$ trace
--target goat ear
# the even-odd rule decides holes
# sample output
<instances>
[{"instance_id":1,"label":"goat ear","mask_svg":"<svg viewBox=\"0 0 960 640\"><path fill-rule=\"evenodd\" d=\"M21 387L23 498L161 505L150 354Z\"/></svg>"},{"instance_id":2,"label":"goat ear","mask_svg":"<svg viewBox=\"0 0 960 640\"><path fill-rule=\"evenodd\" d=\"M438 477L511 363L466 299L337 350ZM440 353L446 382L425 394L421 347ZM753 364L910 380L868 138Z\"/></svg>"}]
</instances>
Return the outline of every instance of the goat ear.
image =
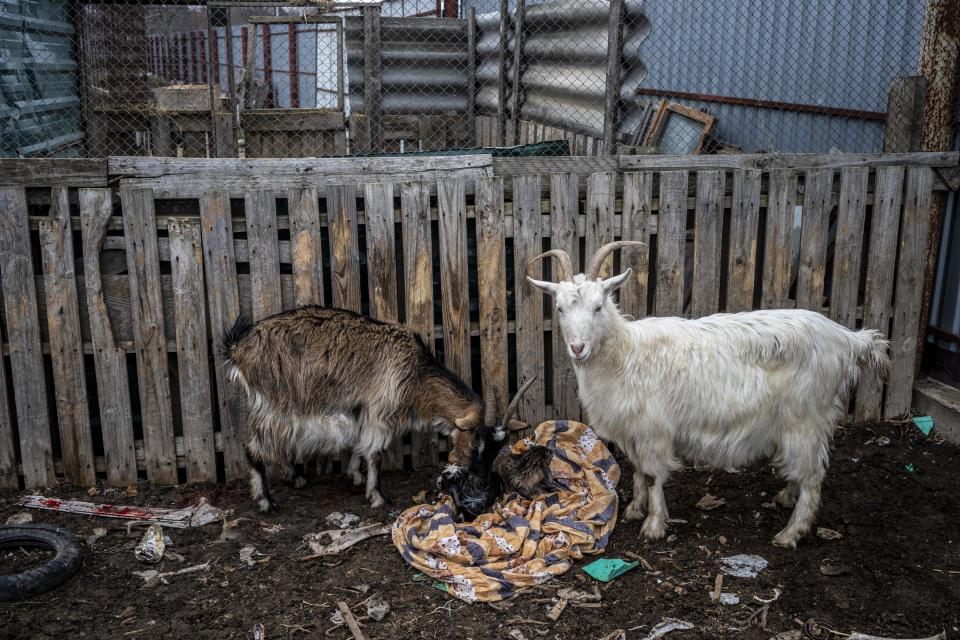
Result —
<instances>
[{"instance_id":1,"label":"goat ear","mask_svg":"<svg viewBox=\"0 0 960 640\"><path fill-rule=\"evenodd\" d=\"M629 278L632 274L632 268L628 268L627 270L617 276L613 276L605 280L601 283L606 293L609 293L621 287Z\"/></svg>"},{"instance_id":2,"label":"goat ear","mask_svg":"<svg viewBox=\"0 0 960 640\"><path fill-rule=\"evenodd\" d=\"M475 428L479 420L478 413L472 412L464 416L454 420L456 427L461 430L471 430Z\"/></svg>"},{"instance_id":3,"label":"goat ear","mask_svg":"<svg viewBox=\"0 0 960 640\"><path fill-rule=\"evenodd\" d=\"M518 431L530 428L532 426L525 422L520 421L511 419L507 426L510 431Z\"/></svg>"},{"instance_id":4,"label":"goat ear","mask_svg":"<svg viewBox=\"0 0 960 640\"><path fill-rule=\"evenodd\" d=\"M527 276L527 280L535 287L543 292L552 296L556 295L558 284L546 281L537 280Z\"/></svg>"}]
</instances>

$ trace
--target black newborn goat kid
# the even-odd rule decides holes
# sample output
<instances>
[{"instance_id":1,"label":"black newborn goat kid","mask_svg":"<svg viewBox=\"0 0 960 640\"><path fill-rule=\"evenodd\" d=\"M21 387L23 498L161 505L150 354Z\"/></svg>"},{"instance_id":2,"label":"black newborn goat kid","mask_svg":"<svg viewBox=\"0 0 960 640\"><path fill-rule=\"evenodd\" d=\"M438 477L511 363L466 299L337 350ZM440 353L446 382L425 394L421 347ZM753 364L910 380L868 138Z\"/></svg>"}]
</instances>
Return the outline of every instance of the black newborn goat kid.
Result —
<instances>
[{"instance_id":1,"label":"black newborn goat kid","mask_svg":"<svg viewBox=\"0 0 960 640\"><path fill-rule=\"evenodd\" d=\"M532 383L532 378L520 388L499 423L494 423L495 412L492 395L488 396L484 425L478 429L475 435L476 441L468 469L452 463L446 467L437 481L437 490L452 497L462 520L469 521L488 511L501 495L508 492L515 492L526 498L552 491L555 487L550 468L553 454L550 449L537 445L522 454L514 455L506 444L510 419L524 393Z\"/></svg>"}]
</instances>

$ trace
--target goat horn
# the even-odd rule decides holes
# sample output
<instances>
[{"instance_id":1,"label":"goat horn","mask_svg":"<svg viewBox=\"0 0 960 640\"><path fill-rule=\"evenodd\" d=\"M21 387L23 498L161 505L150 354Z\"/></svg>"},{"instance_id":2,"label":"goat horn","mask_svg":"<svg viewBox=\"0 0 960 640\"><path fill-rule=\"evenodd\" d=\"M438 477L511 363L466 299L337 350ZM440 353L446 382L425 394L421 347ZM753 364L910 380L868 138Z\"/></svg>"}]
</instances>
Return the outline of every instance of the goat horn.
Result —
<instances>
[{"instance_id":1,"label":"goat horn","mask_svg":"<svg viewBox=\"0 0 960 640\"><path fill-rule=\"evenodd\" d=\"M496 424L496 406L495 395L492 389L490 389L485 399L484 416L484 422L486 427L494 427Z\"/></svg>"},{"instance_id":2,"label":"goat horn","mask_svg":"<svg viewBox=\"0 0 960 640\"><path fill-rule=\"evenodd\" d=\"M644 246L644 242L622 240L609 243L599 248L589 262L585 271L585 276L587 280L597 280L603 263L610 254L616 249L627 246Z\"/></svg>"},{"instance_id":3,"label":"goat horn","mask_svg":"<svg viewBox=\"0 0 960 640\"><path fill-rule=\"evenodd\" d=\"M533 383L536 379L536 376L534 376L521 386L507 408L502 421L503 425L509 425L509 422L513 414L519 405L523 395Z\"/></svg>"},{"instance_id":4,"label":"goat horn","mask_svg":"<svg viewBox=\"0 0 960 640\"><path fill-rule=\"evenodd\" d=\"M557 259L561 271L560 276L556 281L572 280L573 275L573 269L570 256L564 251L559 249L553 249L540 254L529 261L527 266L529 272L529 267L536 261L546 257L553 257Z\"/></svg>"}]
</instances>

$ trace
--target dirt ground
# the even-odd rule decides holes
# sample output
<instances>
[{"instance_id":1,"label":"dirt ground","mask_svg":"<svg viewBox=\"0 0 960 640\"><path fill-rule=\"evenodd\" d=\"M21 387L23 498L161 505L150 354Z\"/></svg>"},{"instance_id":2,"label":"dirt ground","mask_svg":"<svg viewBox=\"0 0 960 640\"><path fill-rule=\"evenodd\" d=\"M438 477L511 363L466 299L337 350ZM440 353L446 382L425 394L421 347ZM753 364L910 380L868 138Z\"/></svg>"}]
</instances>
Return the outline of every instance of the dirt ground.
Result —
<instances>
[{"instance_id":1,"label":"dirt ground","mask_svg":"<svg viewBox=\"0 0 960 640\"><path fill-rule=\"evenodd\" d=\"M666 492L672 518L686 521L671 524L671 538L651 544L638 539L639 523L619 523L604 556L642 555L654 571L638 568L602 587L603 601L595 608L568 608L555 624L545 617L556 587L589 588L591 582L578 565L561 578L519 596L499 608L465 604L417 579L386 536L362 542L334 561L304 560L303 534L327 529L323 518L334 510L388 522L434 479L436 471L385 474L382 485L395 504L375 513L344 480L322 480L301 490L276 486L282 512L264 517L255 511L242 486L189 486L162 491L141 486L137 496L99 496L96 500L182 508L205 496L215 505L235 510L237 539L218 543L221 525L167 532L183 561L165 560L156 568L167 572L211 560L209 571L169 578L169 584L144 588L132 551L141 531L128 534L122 521L34 511L34 521L59 523L86 539L95 527L108 527L108 535L85 549L82 571L58 589L28 601L0 605L0 638L252 638L255 625L263 624L266 638L350 638L347 627L333 628L330 618L339 600L356 606L357 616L365 615L364 599L378 591L392 607L384 621L361 620L368 638L521 638L596 639L618 628L639 639L666 616L690 621L695 629L670 633L668 639L729 637L766 639L815 619L838 631L916 638L944 631L956 637L960 621L960 449L923 436L911 425L886 424L839 431L818 524L842 533L840 540L811 536L795 551L774 548L768 540L785 522L789 513L767 505L781 484L766 464L736 473L689 470L675 474ZM740 596L740 605L713 604L709 596L723 555L760 554L770 565L754 579L726 577L723 589ZM0 494L0 522L22 510L14 504L21 494ZM726 504L708 512L694 506L707 493L725 499ZM238 550L250 544L258 551L252 568L241 563ZM25 565L29 560L7 555L1 568ZM54 490L50 494L86 499L86 492ZM630 487L630 465L621 463L625 472L619 488ZM764 608L754 597L769 599L779 592L779 598ZM878 447L878 436L887 436L891 444ZM824 576L821 566L839 575Z\"/></svg>"}]
</instances>

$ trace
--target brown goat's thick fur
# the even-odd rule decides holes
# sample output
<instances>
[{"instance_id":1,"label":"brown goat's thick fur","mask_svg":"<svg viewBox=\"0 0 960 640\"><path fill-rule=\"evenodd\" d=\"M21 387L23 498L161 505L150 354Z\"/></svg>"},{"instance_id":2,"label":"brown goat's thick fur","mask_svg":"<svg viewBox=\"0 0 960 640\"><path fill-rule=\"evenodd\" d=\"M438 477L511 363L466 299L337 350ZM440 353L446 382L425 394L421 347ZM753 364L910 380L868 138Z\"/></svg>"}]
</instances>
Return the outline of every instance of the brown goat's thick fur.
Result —
<instances>
[{"instance_id":1,"label":"brown goat's thick fur","mask_svg":"<svg viewBox=\"0 0 960 640\"><path fill-rule=\"evenodd\" d=\"M452 462L469 460L472 444L472 431L484 416L480 397L440 363L416 333L405 326L377 321L343 309L306 306L265 318L252 327L239 324L224 337L223 346L230 378L242 384L247 395L252 494L265 511L273 506L263 478L263 464L278 464L286 470L317 456L353 449L349 472L359 484L359 457L368 461L367 496L376 507L383 503L376 487L376 468L383 452L393 440L416 428L433 428L453 436Z\"/></svg>"}]
</instances>

